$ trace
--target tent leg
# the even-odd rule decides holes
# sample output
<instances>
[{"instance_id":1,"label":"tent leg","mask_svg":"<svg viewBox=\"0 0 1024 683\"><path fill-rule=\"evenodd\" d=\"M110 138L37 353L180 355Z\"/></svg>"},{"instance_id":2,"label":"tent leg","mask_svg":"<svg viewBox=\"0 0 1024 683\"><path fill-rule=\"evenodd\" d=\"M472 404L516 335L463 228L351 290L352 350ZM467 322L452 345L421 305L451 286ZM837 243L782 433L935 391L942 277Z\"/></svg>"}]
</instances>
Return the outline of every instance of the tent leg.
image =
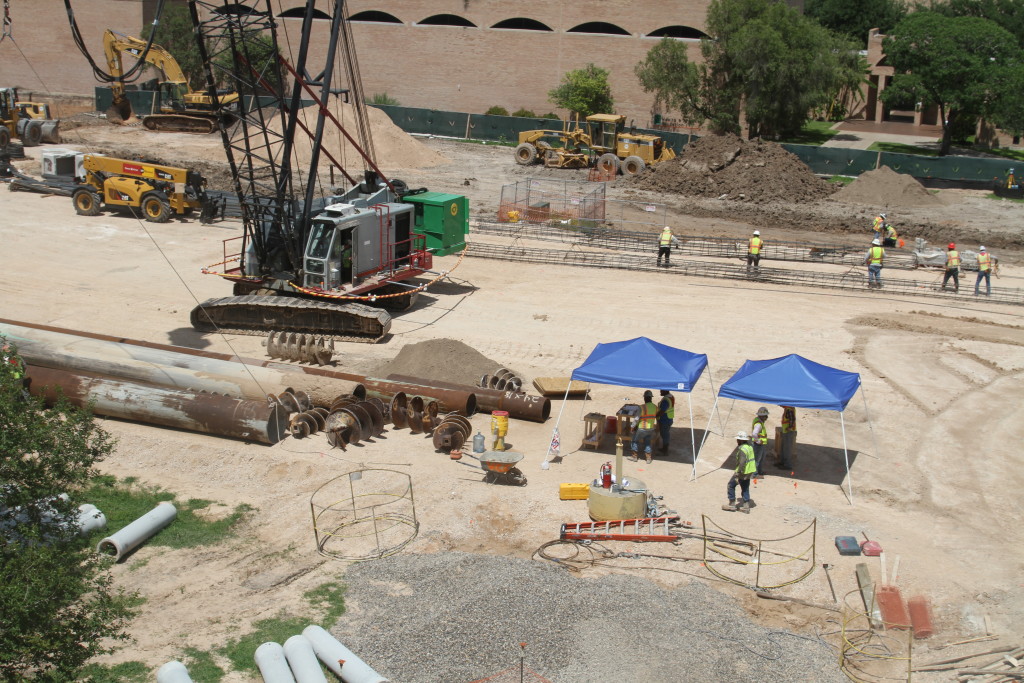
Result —
<instances>
[{"instance_id":1,"label":"tent leg","mask_svg":"<svg viewBox=\"0 0 1024 683\"><path fill-rule=\"evenodd\" d=\"M692 467L691 480L692 481L696 479L696 467L699 456L709 432L710 424L717 409L718 401L718 397L716 396L711 413L709 415L708 422L703 434L700 446L694 455Z\"/></svg>"},{"instance_id":2,"label":"tent leg","mask_svg":"<svg viewBox=\"0 0 1024 683\"><path fill-rule=\"evenodd\" d=\"M567 386L566 392L563 398L563 402L560 408L552 434L552 439L557 431L563 414L571 386L571 379ZM544 460L541 465L541 468L545 470L549 468L551 451L551 440L550 440L546 451Z\"/></svg>"},{"instance_id":3,"label":"tent leg","mask_svg":"<svg viewBox=\"0 0 1024 683\"><path fill-rule=\"evenodd\" d=\"M852 477L850 470L847 442L845 430L845 422L843 412L839 411L841 423L844 451L844 456L847 475L848 495L851 506L854 504L852 489Z\"/></svg>"},{"instance_id":4,"label":"tent leg","mask_svg":"<svg viewBox=\"0 0 1024 683\"><path fill-rule=\"evenodd\" d=\"M696 448L695 435L693 431L693 421L692 398L692 392L688 392L687 395L688 400L689 420L691 436L691 446L692 462L696 463Z\"/></svg>"},{"instance_id":5,"label":"tent leg","mask_svg":"<svg viewBox=\"0 0 1024 683\"><path fill-rule=\"evenodd\" d=\"M872 457L880 458L881 456L877 443L870 414L866 400L866 393L862 384L861 387L861 392L870 433L871 433L873 451L874 449L876 455Z\"/></svg>"},{"instance_id":6,"label":"tent leg","mask_svg":"<svg viewBox=\"0 0 1024 683\"><path fill-rule=\"evenodd\" d=\"M710 365L708 365L708 376L711 390L714 397L717 405L717 395L714 388L712 372L711 373ZM720 413L719 414L719 423L720 431L724 438L724 425L722 421Z\"/></svg>"}]
</instances>

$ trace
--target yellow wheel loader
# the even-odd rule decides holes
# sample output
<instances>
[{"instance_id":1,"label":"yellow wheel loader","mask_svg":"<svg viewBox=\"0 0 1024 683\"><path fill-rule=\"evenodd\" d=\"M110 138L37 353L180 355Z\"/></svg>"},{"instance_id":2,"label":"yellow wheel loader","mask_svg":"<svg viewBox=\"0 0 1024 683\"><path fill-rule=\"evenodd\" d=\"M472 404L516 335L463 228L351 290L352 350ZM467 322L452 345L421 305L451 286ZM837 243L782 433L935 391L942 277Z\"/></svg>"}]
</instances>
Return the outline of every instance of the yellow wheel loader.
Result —
<instances>
[{"instance_id":1,"label":"yellow wheel loader","mask_svg":"<svg viewBox=\"0 0 1024 683\"><path fill-rule=\"evenodd\" d=\"M78 215L95 216L104 208L128 207L148 221L158 223L167 222L172 215L190 215L198 208L205 219L214 209L205 192L206 181L200 174L186 169L94 155L85 155L82 165L87 173L73 192L72 200Z\"/></svg>"},{"instance_id":2,"label":"yellow wheel loader","mask_svg":"<svg viewBox=\"0 0 1024 683\"><path fill-rule=\"evenodd\" d=\"M48 105L37 103L19 102L16 88L0 88L0 153L5 151L8 143L17 137L25 147L37 146L44 142L60 143L59 120L50 120Z\"/></svg>"},{"instance_id":3,"label":"yellow wheel loader","mask_svg":"<svg viewBox=\"0 0 1024 683\"><path fill-rule=\"evenodd\" d=\"M638 175L648 166L675 158L675 152L658 136L627 131L625 125L625 116L606 114L595 114L587 117L584 123L577 122L574 129L554 130L532 130L519 133L519 143L514 152L516 162L521 165L528 165L541 161L548 167L569 168L583 168L595 165L609 172L621 172L625 175Z\"/></svg>"}]
</instances>

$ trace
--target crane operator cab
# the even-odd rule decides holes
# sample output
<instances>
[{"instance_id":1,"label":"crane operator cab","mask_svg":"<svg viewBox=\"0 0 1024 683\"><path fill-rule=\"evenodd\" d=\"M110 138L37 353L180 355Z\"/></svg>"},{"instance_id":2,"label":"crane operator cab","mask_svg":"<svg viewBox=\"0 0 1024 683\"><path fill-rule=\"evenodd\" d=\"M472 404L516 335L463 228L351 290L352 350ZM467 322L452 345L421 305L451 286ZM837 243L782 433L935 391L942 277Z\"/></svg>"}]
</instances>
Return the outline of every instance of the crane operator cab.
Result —
<instances>
[{"instance_id":1,"label":"crane operator cab","mask_svg":"<svg viewBox=\"0 0 1024 683\"><path fill-rule=\"evenodd\" d=\"M352 270L354 245L356 239L358 225L357 221L339 222L336 217L322 215L314 219L306 249L304 286L317 288L329 291L338 289L353 282L353 274Z\"/></svg>"}]
</instances>

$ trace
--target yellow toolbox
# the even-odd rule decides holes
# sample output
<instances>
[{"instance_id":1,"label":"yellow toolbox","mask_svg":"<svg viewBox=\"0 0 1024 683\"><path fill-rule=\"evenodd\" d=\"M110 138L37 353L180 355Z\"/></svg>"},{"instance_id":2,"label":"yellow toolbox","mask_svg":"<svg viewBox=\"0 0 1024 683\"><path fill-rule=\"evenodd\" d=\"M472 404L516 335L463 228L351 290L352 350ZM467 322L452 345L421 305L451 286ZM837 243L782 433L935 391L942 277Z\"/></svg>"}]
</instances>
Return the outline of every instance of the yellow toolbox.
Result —
<instances>
[{"instance_id":1,"label":"yellow toolbox","mask_svg":"<svg viewBox=\"0 0 1024 683\"><path fill-rule=\"evenodd\" d=\"M589 498L590 484L584 483L561 483L559 487L559 496L561 500L585 500Z\"/></svg>"}]
</instances>

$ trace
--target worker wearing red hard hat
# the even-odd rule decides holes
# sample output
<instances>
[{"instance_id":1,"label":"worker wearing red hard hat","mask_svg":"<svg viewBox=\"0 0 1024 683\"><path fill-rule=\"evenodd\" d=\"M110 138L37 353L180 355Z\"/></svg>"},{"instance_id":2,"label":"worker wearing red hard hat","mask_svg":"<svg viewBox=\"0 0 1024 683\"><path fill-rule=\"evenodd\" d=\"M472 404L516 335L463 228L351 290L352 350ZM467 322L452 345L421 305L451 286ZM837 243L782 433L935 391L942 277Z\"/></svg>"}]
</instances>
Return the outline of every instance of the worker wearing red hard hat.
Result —
<instances>
[{"instance_id":1,"label":"worker wearing red hard hat","mask_svg":"<svg viewBox=\"0 0 1024 683\"><path fill-rule=\"evenodd\" d=\"M954 293L958 293L959 289L959 279L960 257L959 253L956 249L955 243L951 242L948 246L944 276L942 281L941 290L945 290L948 281L951 277L954 282Z\"/></svg>"}]
</instances>

